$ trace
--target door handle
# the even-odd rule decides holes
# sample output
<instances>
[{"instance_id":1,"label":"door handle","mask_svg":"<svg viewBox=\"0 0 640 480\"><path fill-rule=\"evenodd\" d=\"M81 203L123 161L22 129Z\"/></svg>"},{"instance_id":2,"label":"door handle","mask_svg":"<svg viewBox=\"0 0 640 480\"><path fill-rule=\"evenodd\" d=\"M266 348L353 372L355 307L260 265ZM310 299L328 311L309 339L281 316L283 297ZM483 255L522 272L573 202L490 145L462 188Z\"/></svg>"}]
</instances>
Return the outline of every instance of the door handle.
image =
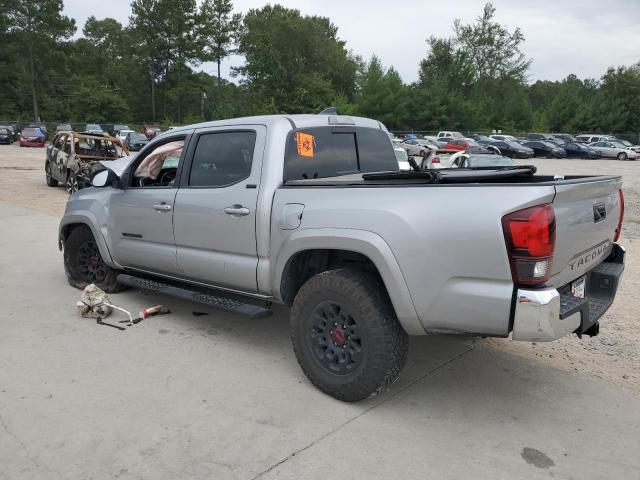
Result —
<instances>
[{"instance_id":1,"label":"door handle","mask_svg":"<svg viewBox=\"0 0 640 480\"><path fill-rule=\"evenodd\" d=\"M172 208L172 206L168 204L163 202L164 203L153 205L153 208L158 211L170 211Z\"/></svg>"},{"instance_id":2,"label":"door handle","mask_svg":"<svg viewBox=\"0 0 640 480\"><path fill-rule=\"evenodd\" d=\"M240 205L234 205L224 209L225 214L235 216L244 216L248 215L251 211L247 208Z\"/></svg>"}]
</instances>

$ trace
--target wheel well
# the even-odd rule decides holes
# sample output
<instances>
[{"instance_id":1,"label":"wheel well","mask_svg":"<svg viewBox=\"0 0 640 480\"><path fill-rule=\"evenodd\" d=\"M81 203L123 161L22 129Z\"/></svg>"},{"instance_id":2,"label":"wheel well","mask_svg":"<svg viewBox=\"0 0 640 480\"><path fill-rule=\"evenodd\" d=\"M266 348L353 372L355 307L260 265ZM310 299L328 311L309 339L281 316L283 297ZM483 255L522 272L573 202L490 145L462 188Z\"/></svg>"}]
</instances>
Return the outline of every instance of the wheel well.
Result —
<instances>
[{"instance_id":1,"label":"wheel well","mask_svg":"<svg viewBox=\"0 0 640 480\"><path fill-rule=\"evenodd\" d=\"M90 231L91 231L89 227L86 224L82 223L72 223L74 224L69 224L62 227L61 234L62 241L65 242L73 231L79 228L85 228Z\"/></svg>"},{"instance_id":2,"label":"wheel well","mask_svg":"<svg viewBox=\"0 0 640 480\"><path fill-rule=\"evenodd\" d=\"M370 259L361 253L345 250L321 249L300 251L289 259L283 272L281 283L281 296L284 303L291 306L298 291L307 280L319 273L340 268L350 268L368 272L376 277L382 282L378 269Z\"/></svg>"}]
</instances>

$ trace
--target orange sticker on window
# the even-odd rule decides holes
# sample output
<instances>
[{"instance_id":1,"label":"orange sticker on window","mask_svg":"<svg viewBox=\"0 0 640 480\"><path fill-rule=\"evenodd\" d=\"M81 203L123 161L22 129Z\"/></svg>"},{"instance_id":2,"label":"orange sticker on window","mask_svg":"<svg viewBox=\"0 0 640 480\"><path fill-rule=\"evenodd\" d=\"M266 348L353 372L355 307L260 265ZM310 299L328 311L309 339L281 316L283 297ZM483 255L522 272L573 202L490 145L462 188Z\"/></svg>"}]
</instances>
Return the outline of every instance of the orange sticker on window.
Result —
<instances>
[{"instance_id":1,"label":"orange sticker on window","mask_svg":"<svg viewBox=\"0 0 640 480\"><path fill-rule=\"evenodd\" d=\"M297 151L298 155L306 157L313 158L314 156L314 137L313 135L301 132L297 132L296 135Z\"/></svg>"}]
</instances>

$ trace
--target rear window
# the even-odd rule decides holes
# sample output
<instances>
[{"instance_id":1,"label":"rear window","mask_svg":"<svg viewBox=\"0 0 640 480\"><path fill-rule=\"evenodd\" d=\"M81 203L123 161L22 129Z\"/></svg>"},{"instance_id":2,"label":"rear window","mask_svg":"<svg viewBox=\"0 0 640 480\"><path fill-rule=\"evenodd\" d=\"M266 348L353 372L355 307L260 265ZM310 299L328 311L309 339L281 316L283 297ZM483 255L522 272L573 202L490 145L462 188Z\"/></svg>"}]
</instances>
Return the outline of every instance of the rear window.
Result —
<instances>
[{"instance_id":1,"label":"rear window","mask_svg":"<svg viewBox=\"0 0 640 480\"><path fill-rule=\"evenodd\" d=\"M399 169L392 143L385 131L377 129L361 127L315 127L304 129L299 129L290 133L287 143L285 161L284 181L293 180L332 177L351 173L370 172L395 171Z\"/></svg>"}]
</instances>

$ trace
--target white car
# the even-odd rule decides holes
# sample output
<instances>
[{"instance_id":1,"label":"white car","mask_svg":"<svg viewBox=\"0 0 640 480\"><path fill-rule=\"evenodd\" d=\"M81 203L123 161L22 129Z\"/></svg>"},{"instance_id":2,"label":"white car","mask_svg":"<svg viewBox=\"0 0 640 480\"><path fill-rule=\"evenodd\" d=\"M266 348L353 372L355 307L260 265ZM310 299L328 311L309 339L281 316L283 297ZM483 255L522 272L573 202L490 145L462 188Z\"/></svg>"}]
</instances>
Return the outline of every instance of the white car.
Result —
<instances>
[{"instance_id":1,"label":"white car","mask_svg":"<svg viewBox=\"0 0 640 480\"><path fill-rule=\"evenodd\" d=\"M428 140L424 139L416 138L408 140L399 145L406 150L408 155L413 156L420 156L425 158L434 150L438 147Z\"/></svg>"},{"instance_id":2,"label":"white car","mask_svg":"<svg viewBox=\"0 0 640 480\"><path fill-rule=\"evenodd\" d=\"M464 135L459 132L455 131L440 131L437 136L437 139L440 140L463 139L465 139Z\"/></svg>"},{"instance_id":3,"label":"white car","mask_svg":"<svg viewBox=\"0 0 640 480\"><path fill-rule=\"evenodd\" d=\"M134 133L134 130L126 129L119 131L116 136L121 142L124 142L126 138L129 133Z\"/></svg>"},{"instance_id":4,"label":"white car","mask_svg":"<svg viewBox=\"0 0 640 480\"><path fill-rule=\"evenodd\" d=\"M619 141L616 137L611 135L589 134L582 134L575 136L578 140L588 144L591 143L606 141Z\"/></svg>"},{"instance_id":5,"label":"white car","mask_svg":"<svg viewBox=\"0 0 640 480\"><path fill-rule=\"evenodd\" d=\"M588 147L601 153L602 157L611 158L616 158L619 160L635 160L638 158L639 154L621 143L612 141L599 141L588 145Z\"/></svg>"},{"instance_id":6,"label":"white car","mask_svg":"<svg viewBox=\"0 0 640 480\"><path fill-rule=\"evenodd\" d=\"M412 170L412 169L409 163L409 158L406 150L403 148L394 144L394 150L399 167L399 169L404 171L408 170Z\"/></svg>"},{"instance_id":7,"label":"white car","mask_svg":"<svg viewBox=\"0 0 640 480\"><path fill-rule=\"evenodd\" d=\"M515 162L510 158L495 154L477 153L462 153L461 155L457 155L452 163L451 168L467 168L490 167L500 167L513 166Z\"/></svg>"}]
</instances>

